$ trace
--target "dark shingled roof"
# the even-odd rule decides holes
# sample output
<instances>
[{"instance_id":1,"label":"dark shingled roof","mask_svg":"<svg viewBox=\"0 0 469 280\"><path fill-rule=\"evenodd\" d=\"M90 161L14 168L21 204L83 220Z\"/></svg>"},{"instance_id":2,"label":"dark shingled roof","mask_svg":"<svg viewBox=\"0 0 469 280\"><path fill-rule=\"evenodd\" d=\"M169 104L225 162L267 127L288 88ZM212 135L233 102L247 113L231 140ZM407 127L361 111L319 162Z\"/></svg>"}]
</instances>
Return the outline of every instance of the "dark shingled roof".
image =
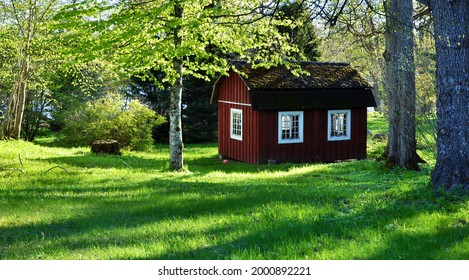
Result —
<instances>
[{"instance_id":1,"label":"dark shingled roof","mask_svg":"<svg viewBox=\"0 0 469 280\"><path fill-rule=\"evenodd\" d=\"M376 106L370 85L348 63L334 63L302 62L298 63L302 70L307 71L310 75L303 74L296 77L291 71L284 66L265 68L253 68L244 61L236 61L231 63L244 75L240 75L249 90L252 108L256 110L294 110L347 108ZM218 79L213 88L211 104L217 102L219 89L225 78L224 76Z\"/></svg>"},{"instance_id":2,"label":"dark shingled roof","mask_svg":"<svg viewBox=\"0 0 469 280\"><path fill-rule=\"evenodd\" d=\"M281 66L268 68L253 68L245 62L240 61L236 61L231 63L241 72L248 76L242 76L242 78L251 90L258 89L296 89L341 88L368 88L372 87L359 75L360 74L347 63L332 63L310 62L298 62L300 68L311 75L302 74L297 77L287 67Z\"/></svg>"}]
</instances>

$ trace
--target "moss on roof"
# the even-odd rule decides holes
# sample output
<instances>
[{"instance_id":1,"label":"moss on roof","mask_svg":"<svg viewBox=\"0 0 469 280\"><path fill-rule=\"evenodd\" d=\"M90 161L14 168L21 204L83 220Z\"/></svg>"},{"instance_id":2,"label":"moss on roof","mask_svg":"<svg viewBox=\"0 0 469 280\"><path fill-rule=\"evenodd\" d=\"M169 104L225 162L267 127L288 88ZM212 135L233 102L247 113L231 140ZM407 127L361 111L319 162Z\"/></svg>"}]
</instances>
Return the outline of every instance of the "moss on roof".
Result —
<instances>
[{"instance_id":1,"label":"moss on roof","mask_svg":"<svg viewBox=\"0 0 469 280\"><path fill-rule=\"evenodd\" d=\"M360 74L347 63L331 63L309 62L301 62L297 64L305 71L310 74L300 74L298 77L293 74L291 70L283 66L272 67L268 69L266 68L253 68L245 62L241 61L236 61L231 64L233 64L237 70L245 74L242 78L250 89L309 89L332 88L338 89L341 88L368 88L372 87L359 75Z\"/></svg>"}]
</instances>

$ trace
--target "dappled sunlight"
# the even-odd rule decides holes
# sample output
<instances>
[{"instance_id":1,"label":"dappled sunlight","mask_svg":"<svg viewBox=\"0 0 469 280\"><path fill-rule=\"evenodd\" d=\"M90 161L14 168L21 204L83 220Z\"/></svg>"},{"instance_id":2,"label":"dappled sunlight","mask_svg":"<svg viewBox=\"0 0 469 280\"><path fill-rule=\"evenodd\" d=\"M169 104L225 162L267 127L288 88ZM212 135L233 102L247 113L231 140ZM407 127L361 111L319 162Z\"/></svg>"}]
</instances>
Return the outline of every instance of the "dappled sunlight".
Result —
<instances>
[{"instance_id":1,"label":"dappled sunlight","mask_svg":"<svg viewBox=\"0 0 469 280\"><path fill-rule=\"evenodd\" d=\"M278 182L282 182L290 177L299 176L312 173L318 173L329 170L329 166L321 164L316 165L309 165L291 166L283 170L284 166L278 167L279 169L274 168L261 170L257 172L245 172L241 171L237 172L228 172L221 170L211 171L205 174L193 178L196 178L202 180L215 180L221 183L225 183L229 182L234 183L238 182L239 183L251 181L252 182L268 180L277 180ZM270 183L274 183L273 181Z\"/></svg>"},{"instance_id":2,"label":"dappled sunlight","mask_svg":"<svg viewBox=\"0 0 469 280\"><path fill-rule=\"evenodd\" d=\"M168 147L159 145L147 152L124 151L122 156L96 155L89 152L87 148L72 149L20 142L1 142L1 167L21 168L24 172L3 172L0 178L0 228L1 234L0 257L11 259L330 259L415 258L422 257L428 245L430 258L463 258L467 250L457 247L468 248L468 201L447 196L439 197L430 191L427 184L431 168L424 166L421 172L410 172L398 168L390 170L373 160L349 161L334 163L253 165L231 160L226 164L217 157L217 145L189 145L186 149L186 170L179 172L168 172ZM436 241L419 241L419 238L435 238Z\"/></svg>"}]
</instances>

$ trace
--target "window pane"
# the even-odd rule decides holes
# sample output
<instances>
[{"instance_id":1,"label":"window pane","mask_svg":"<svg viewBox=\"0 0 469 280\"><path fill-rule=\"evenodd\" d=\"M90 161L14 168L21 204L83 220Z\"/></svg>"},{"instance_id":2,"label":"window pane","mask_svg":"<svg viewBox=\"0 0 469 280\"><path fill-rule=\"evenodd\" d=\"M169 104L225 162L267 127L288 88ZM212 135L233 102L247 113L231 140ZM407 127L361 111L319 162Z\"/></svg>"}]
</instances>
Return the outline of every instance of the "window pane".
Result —
<instances>
[{"instance_id":1,"label":"window pane","mask_svg":"<svg viewBox=\"0 0 469 280\"><path fill-rule=\"evenodd\" d=\"M331 124L330 135L331 137L335 137L346 136L348 127L347 126L347 113L335 113L331 114Z\"/></svg>"},{"instance_id":2,"label":"window pane","mask_svg":"<svg viewBox=\"0 0 469 280\"><path fill-rule=\"evenodd\" d=\"M232 109L231 112L231 137L235 139L241 140L242 134L242 111L241 111L237 109Z\"/></svg>"},{"instance_id":3,"label":"window pane","mask_svg":"<svg viewBox=\"0 0 469 280\"><path fill-rule=\"evenodd\" d=\"M303 143L303 112L294 111L296 112L278 112L278 132L279 144L294 143Z\"/></svg>"},{"instance_id":4,"label":"window pane","mask_svg":"<svg viewBox=\"0 0 469 280\"><path fill-rule=\"evenodd\" d=\"M281 116L282 122L282 131L281 135L282 139L298 139L300 138L299 131L299 115L283 115Z\"/></svg>"}]
</instances>

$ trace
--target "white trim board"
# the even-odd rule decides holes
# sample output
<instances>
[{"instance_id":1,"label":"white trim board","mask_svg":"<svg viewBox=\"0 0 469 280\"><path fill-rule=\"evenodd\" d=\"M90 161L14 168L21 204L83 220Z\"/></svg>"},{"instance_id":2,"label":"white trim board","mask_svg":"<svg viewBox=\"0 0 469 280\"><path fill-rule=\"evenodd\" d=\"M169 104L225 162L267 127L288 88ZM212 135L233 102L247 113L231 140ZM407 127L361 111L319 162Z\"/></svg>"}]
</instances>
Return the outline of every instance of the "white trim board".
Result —
<instances>
[{"instance_id":1,"label":"white trim board","mask_svg":"<svg viewBox=\"0 0 469 280\"><path fill-rule=\"evenodd\" d=\"M231 104L235 105L246 106L251 107L251 104L242 103L234 102L230 101L218 100L219 103Z\"/></svg>"}]
</instances>

